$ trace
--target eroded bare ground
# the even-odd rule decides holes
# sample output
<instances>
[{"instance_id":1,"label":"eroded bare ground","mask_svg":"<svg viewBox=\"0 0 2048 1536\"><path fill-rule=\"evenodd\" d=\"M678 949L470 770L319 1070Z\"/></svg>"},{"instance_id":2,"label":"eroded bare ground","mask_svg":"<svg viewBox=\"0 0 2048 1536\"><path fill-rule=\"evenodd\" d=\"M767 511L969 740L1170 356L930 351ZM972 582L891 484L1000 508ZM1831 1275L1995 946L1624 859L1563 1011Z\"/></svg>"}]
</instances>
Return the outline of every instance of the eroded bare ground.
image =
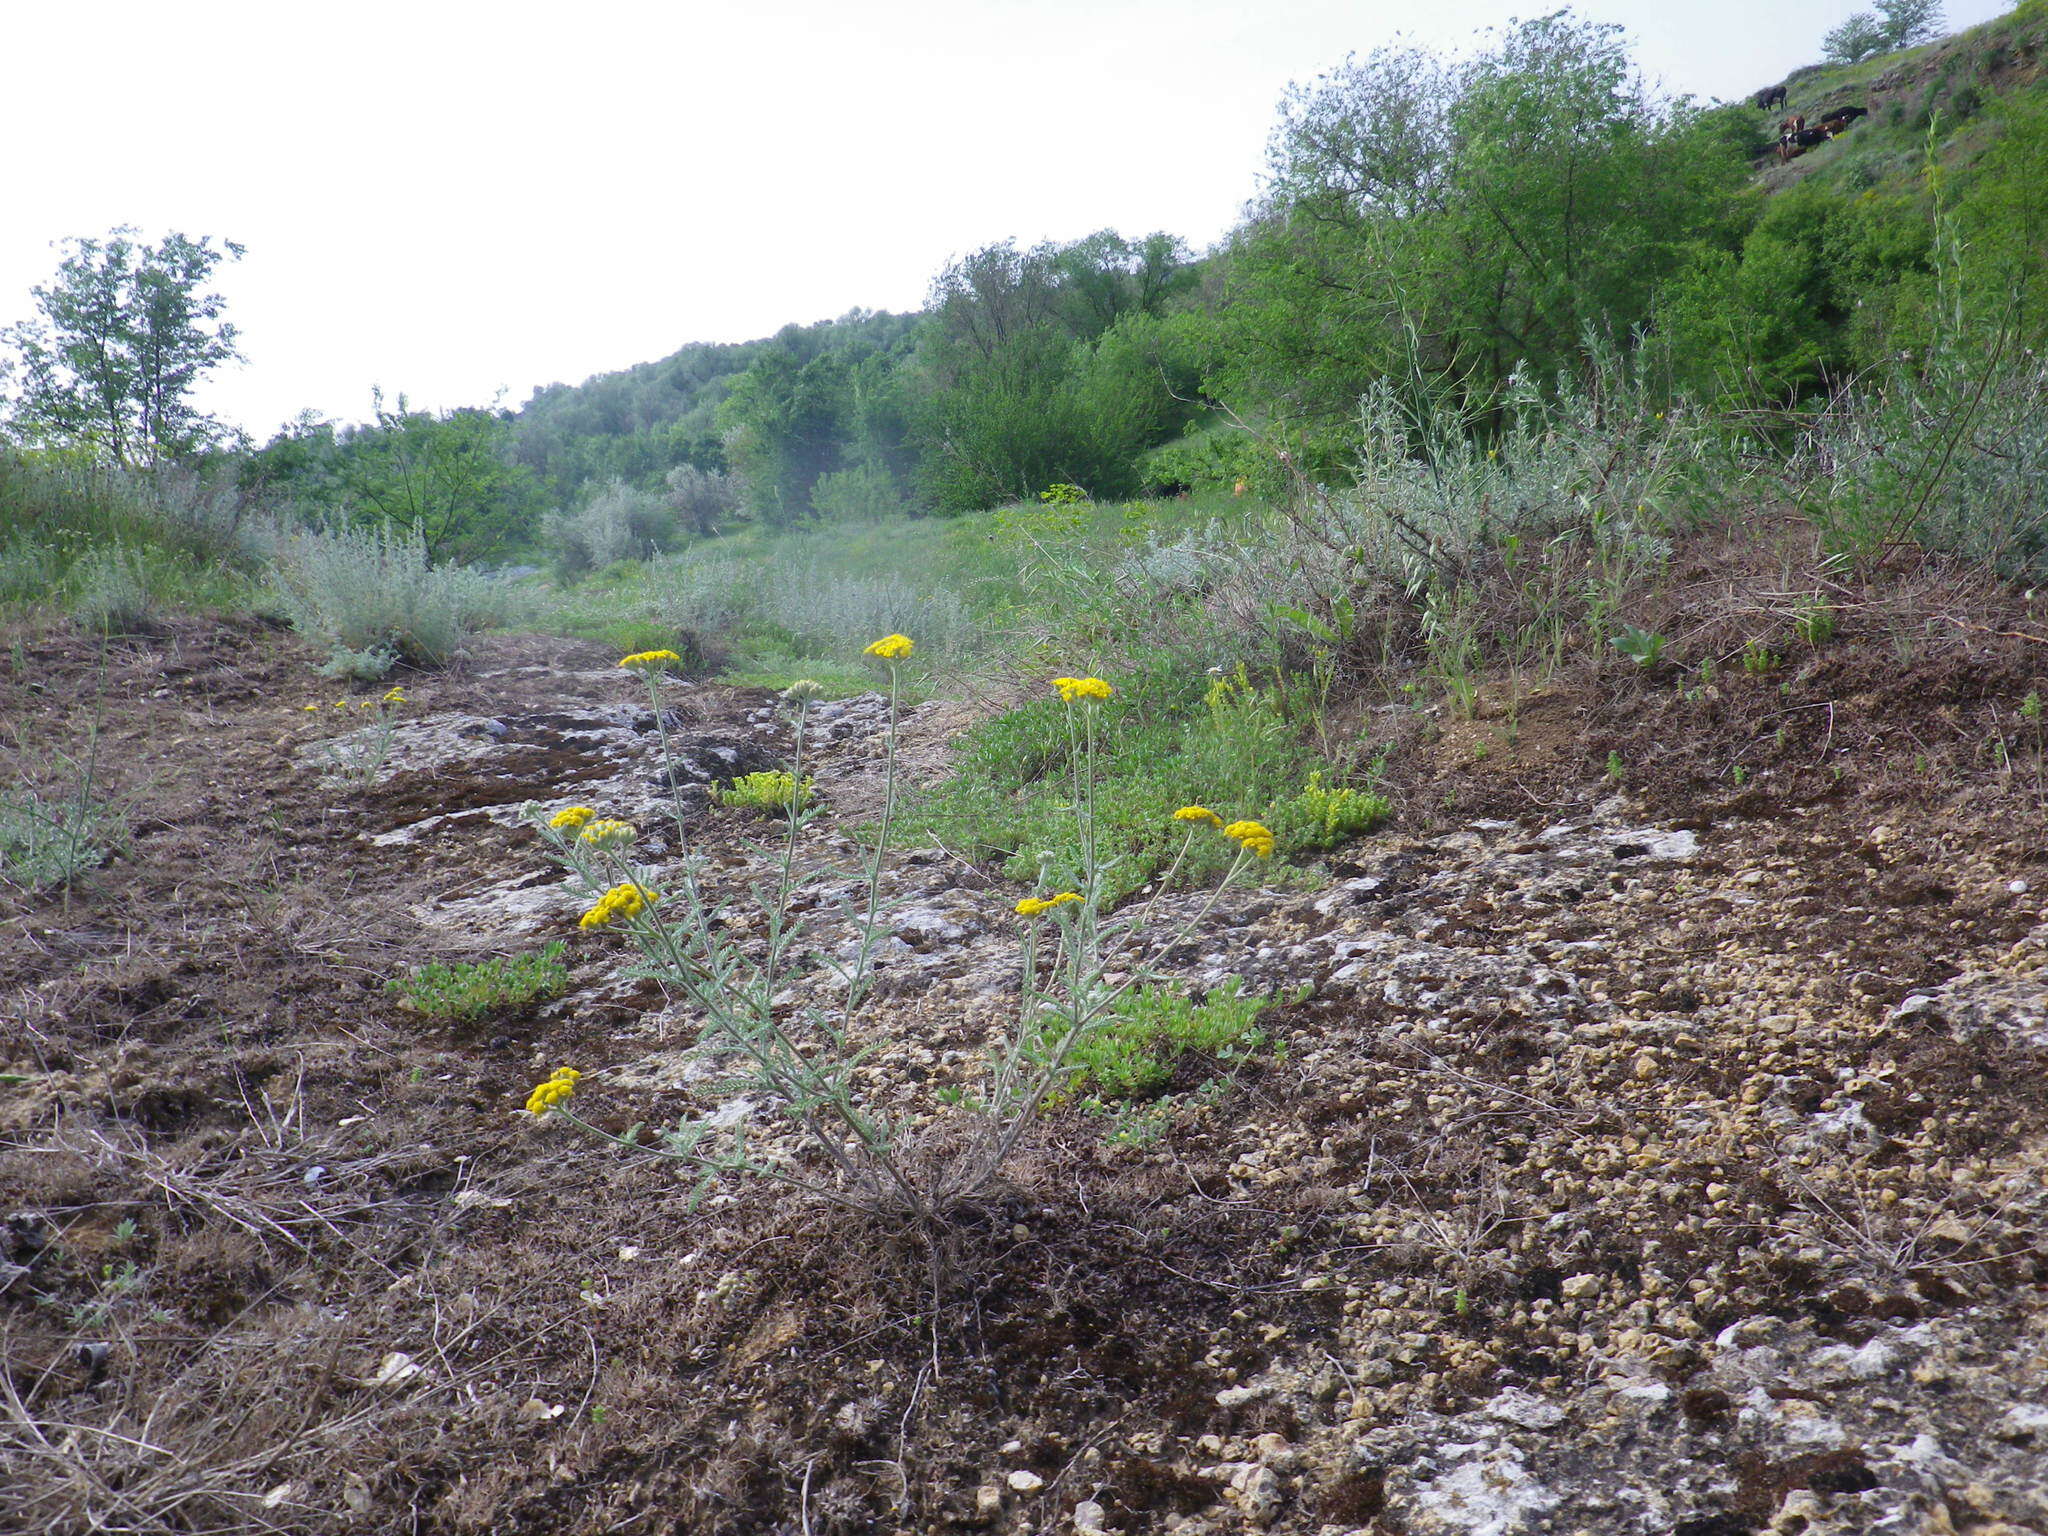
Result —
<instances>
[{"instance_id":1,"label":"eroded bare ground","mask_svg":"<svg viewBox=\"0 0 2048 1536\"><path fill-rule=\"evenodd\" d=\"M42 761L102 718L104 758L138 808L133 846L64 900L12 905L2 937L0 1528L40 1531L743 1532L907 1531L1676 1532L2048 1531L2048 1206L2043 1184L2048 955L2041 744L2015 710L2048 676L2038 622L1979 610L1899 645L1889 620L1760 676L1579 678L1466 723L1362 709L1360 730L1397 739L1398 827L1343 851L1325 890L1234 894L1172 962L1186 977L1317 988L1274 1026L1285 1047L1136 1147L1076 1110L1054 1116L1006 1185L934 1255L880 1225L738 1184L693 1213L675 1174L517 1112L535 1077L566 1061L588 1071L578 1103L601 1124L661 1123L707 1090L681 1053L691 1021L620 975L616 941L582 933L515 807L583 800L644 818L660 796L653 711L605 652L535 637L490 640L457 671L408 681L416 706L385 781L357 797L323 784L307 743L337 729L295 643L270 629L195 623L108 652L63 636L25 637L0 689L10 736ZM890 874L900 908L873 1086L906 1105L972 1070L1011 986L1014 891L941 855L909 855ZM383 992L384 979L427 958L476 955L567 937L578 984L562 1001L458 1031L425 1026ZM765 694L690 686L664 696L687 779L747 770L786 748ZM818 775L829 805L873 805L875 708L837 710ZM694 837L740 885L759 826L688 797ZM960 719L935 706L908 728L928 764ZM806 859L843 858L838 832L820 830Z\"/></svg>"}]
</instances>

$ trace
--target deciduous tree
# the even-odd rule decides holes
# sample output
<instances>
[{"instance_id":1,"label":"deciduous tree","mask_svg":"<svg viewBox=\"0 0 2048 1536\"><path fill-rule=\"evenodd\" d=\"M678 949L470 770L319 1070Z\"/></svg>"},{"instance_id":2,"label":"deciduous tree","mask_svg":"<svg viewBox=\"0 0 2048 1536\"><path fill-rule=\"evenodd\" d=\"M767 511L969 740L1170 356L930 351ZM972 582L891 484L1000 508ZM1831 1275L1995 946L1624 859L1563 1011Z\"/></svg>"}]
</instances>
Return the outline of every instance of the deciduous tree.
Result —
<instances>
[{"instance_id":1,"label":"deciduous tree","mask_svg":"<svg viewBox=\"0 0 2048 1536\"><path fill-rule=\"evenodd\" d=\"M155 244L136 241L133 228L122 227L101 238L72 238L53 282L32 290L38 315L0 333L19 350L21 379L13 416L24 435L56 442L90 445L125 467L151 467L207 447L226 435L222 425L191 403L192 390L209 371L240 357L235 326L223 320L224 298L207 287L220 263L242 256L242 245L171 233Z\"/></svg>"}]
</instances>

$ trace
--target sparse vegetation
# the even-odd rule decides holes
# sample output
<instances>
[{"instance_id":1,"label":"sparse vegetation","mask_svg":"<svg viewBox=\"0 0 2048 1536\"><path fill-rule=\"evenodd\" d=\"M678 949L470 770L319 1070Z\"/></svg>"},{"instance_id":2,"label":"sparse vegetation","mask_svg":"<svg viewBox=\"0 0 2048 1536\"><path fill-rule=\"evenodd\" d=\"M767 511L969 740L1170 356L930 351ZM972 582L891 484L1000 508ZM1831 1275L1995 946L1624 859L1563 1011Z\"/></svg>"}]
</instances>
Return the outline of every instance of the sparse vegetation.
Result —
<instances>
[{"instance_id":1,"label":"sparse vegetation","mask_svg":"<svg viewBox=\"0 0 2048 1536\"><path fill-rule=\"evenodd\" d=\"M1975 1528L2031 1528L2041 1426L2025 1416L2048 1246L2039 1032L2048 796L2048 374L2046 0L1962 36L1915 45L1929 6L1890 2L1770 109L1664 101L1640 82L1619 33L1565 14L1509 24L1460 58L1383 48L1289 94L1257 203L1214 251L1160 236L985 247L948 264L922 314L859 313L540 392L521 409L385 407L359 428L307 418L256 450L182 410L82 404L43 332L18 351L0 483L0 1483L25 1530L549 1533L558 1530L1424 1530L1497 1497L1501 1524L1742 1533L1829 1522L1905 1528L1943 1499ZM1779 117L1869 107L1834 139L1770 153Z\"/></svg>"}]
</instances>

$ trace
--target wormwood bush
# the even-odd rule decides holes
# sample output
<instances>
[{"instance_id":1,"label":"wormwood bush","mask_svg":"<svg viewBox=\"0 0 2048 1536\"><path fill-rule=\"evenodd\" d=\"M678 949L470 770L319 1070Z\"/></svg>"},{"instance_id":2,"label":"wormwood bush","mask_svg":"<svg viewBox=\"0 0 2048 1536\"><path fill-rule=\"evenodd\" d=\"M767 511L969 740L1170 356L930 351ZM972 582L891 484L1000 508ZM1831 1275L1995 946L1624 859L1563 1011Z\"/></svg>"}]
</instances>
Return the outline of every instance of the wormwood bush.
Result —
<instances>
[{"instance_id":1,"label":"wormwood bush","mask_svg":"<svg viewBox=\"0 0 2048 1536\"><path fill-rule=\"evenodd\" d=\"M292 627L330 648L329 674L368 680L381 675L400 659L422 666L439 666L453 657L468 634L497 620L505 612L506 596L486 575L466 567L433 564L420 530L381 526L301 531L282 544L275 575Z\"/></svg>"},{"instance_id":2,"label":"wormwood bush","mask_svg":"<svg viewBox=\"0 0 2048 1536\"><path fill-rule=\"evenodd\" d=\"M674 537L677 512L666 500L613 479L578 510L550 512L543 521L543 539L552 551L555 575L564 580L629 559L649 559L667 547Z\"/></svg>"},{"instance_id":3,"label":"wormwood bush","mask_svg":"<svg viewBox=\"0 0 2048 1536\"><path fill-rule=\"evenodd\" d=\"M95 552L74 569L75 595L71 603L73 615L88 628L116 634L134 633L147 629L158 611L142 560L136 553L119 544Z\"/></svg>"},{"instance_id":4,"label":"wormwood bush","mask_svg":"<svg viewBox=\"0 0 2048 1536\"><path fill-rule=\"evenodd\" d=\"M757 562L730 557L705 557L687 554L658 562L652 573L660 615L671 627L713 635L731 636L750 624L757 608L761 571Z\"/></svg>"},{"instance_id":5,"label":"wormwood bush","mask_svg":"<svg viewBox=\"0 0 2048 1536\"><path fill-rule=\"evenodd\" d=\"M69 782L56 787L22 780L0 793L0 882L29 892L64 887L127 841L128 826L122 811L101 794L98 779L97 732L85 757L60 764Z\"/></svg>"},{"instance_id":6,"label":"wormwood bush","mask_svg":"<svg viewBox=\"0 0 2048 1536\"><path fill-rule=\"evenodd\" d=\"M860 637L914 623L926 650L952 659L969 653L986 632L960 595L940 585L916 583L895 572L851 573L834 568L828 559L801 553L803 541L788 540L769 546L757 560L685 555L660 562L654 574L662 617L673 626L733 640L757 636L805 656L824 658L858 648Z\"/></svg>"},{"instance_id":7,"label":"wormwood bush","mask_svg":"<svg viewBox=\"0 0 2048 1536\"><path fill-rule=\"evenodd\" d=\"M46 601L55 595L86 602L82 618L93 627L131 628L169 601L228 602L246 601L247 585L271 550L275 522L241 498L228 481L177 468L148 474L116 469L67 451L12 452L0 447L0 602Z\"/></svg>"},{"instance_id":8,"label":"wormwood bush","mask_svg":"<svg viewBox=\"0 0 2048 1536\"><path fill-rule=\"evenodd\" d=\"M644 972L704 1019L697 1047L712 1062L736 1063L723 1087L751 1094L779 1119L795 1147L758 1152L727 1116L689 1117L650 1143L635 1131L609 1139L681 1162L698 1175L700 1195L726 1173L754 1174L863 1211L894 1214L928 1230L977 1200L1075 1068L1077 1053L1109 1026L1123 998L1156 976L1155 961L1204 919L1222 891L1273 848L1268 829L1248 821L1228 825L1204 806L1184 806L1171 819L1182 831L1182 854L1216 843L1236 850L1206 902L1181 922L1152 924L1150 906L1112 918L1103 909L1110 859L1096 834L1096 750L1102 710L1115 691L1099 678L1056 679L1070 751L1066 760L1070 835L1076 844L1077 888L1039 891L1019 901L1021 983L1014 1025L975 1088L953 1091L925 1134L908 1134L871 1100L861 1070L875 989L874 958L889 930L879 878L897 798L896 715L909 638L891 634L866 649L887 666L890 707L882 822L841 919L853 928L853 944L823 964L833 977L832 1001L791 1005L786 994L818 943L818 887L838 880L839 871L799 869L798 844L816 812L790 815L772 881L754 894L759 920L731 921L733 902L710 895L704 861L691 855L662 875L631 860L635 829L575 806L538 822L553 851L592 898L584 929L624 931L641 951ZM581 1075L565 1067L533 1091L528 1111L560 1114L603 1136L568 1108ZM800 682L784 695L796 718L791 780L802 781L809 709L820 690ZM630 657L652 676L660 662Z\"/></svg>"},{"instance_id":9,"label":"wormwood bush","mask_svg":"<svg viewBox=\"0 0 2048 1536\"><path fill-rule=\"evenodd\" d=\"M1669 559L1672 530L1691 518L1716 470L1717 441L1697 412L1660 409L1647 384L1608 349L1594 345L1590 383L1560 376L1547 391L1521 375L1483 420L1442 392L1417 392L1384 382L1361 398L1355 485L1339 490L1301 486L1284 527L1255 562L1219 555L1207 603L1223 630L1302 640L1274 615L1295 610L1322 617L1349 603L1360 613L1377 602L1405 605L1429 619L1433 669L1449 680L1470 673L1481 637L1453 622L1471 574L1503 555L1530 591L1550 585L1557 626L1586 621L1603 634L1626 595Z\"/></svg>"},{"instance_id":10,"label":"wormwood bush","mask_svg":"<svg viewBox=\"0 0 2048 1536\"><path fill-rule=\"evenodd\" d=\"M2048 570L2048 360L1944 341L1920 370L1902 366L1860 390L1844 391L1812 428L1805 448L1813 486L1805 502L1831 551L1862 560L1878 559L1903 542L1986 562L2007 575L2028 580Z\"/></svg>"},{"instance_id":11,"label":"wormwood bush","mask_svg":"<svg viewBox=\"0 0 2048 1536\"><path fill-rule=\"evenodd\" d=\"M872 576L842 574L814 561L775 561L765 573L759 591L758 620L827 655L852 649L862 636L913 625L920 631L919 644L949 659L968 650L981 631L962 600L951 591L917 586L892 573Z\"/></svg>"},{"instance_id":12,"label":"wormwood bush","mask_svg":"<svg viewBox=\"0 0 2048 1536\"><path fill-rule=\"evenodd\" d=\"M450 1022L472 1021L559 995L568 985L568 970L560 961L566 946L553 941L537 952L476 962L432 963L416 968L408 976L390 978L385 987L429 1019Z\"/></svg>"}]
</instances>

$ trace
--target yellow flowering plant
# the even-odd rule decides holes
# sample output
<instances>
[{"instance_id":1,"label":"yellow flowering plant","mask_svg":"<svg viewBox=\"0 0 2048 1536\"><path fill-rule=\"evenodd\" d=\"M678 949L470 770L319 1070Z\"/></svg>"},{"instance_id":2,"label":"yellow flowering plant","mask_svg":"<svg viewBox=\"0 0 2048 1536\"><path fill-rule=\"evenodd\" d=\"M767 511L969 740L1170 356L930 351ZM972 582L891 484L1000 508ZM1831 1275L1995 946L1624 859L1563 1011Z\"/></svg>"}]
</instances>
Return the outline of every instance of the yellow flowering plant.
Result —
<instances>
[{"instance_id":1,"label":"yellow flowering plant","mask_svg":"<svg viewBox=\"0 0 2048 1536\"><path fill-rule=\"evenodd\" d=\"M800 1168L754 1154L730 1127L687 1118L653 1142L610 1138L682 1162L699 1174L699 1196L724 1173L749 1172L860 1209L932 1214L934 1208L896 1156L894 1129L860 1102L853 1073L860 1057L844 1048L845 1021L858 1015L874 994L874 958L888 934L877 887L896 788L896 725L900 710L900 662L914 647L910 638L893 634L866 649L890 668L883 824L866 864L853 917L858 939L851 959L831 963L845 989L834 1018L814 1008L792 1018L776 1002L802 960L802 926L793 912L798 893L837 871L800 872L795 853L814 816L804 771L810 709L824 693L816 683L794 683L782 700L794 717L795 749L785 782L787 815L774 879L759 890L765 924L736 925L725 918L731 904L710 894L704 862L686 853L679 868L663 873L660 894L650 887L656 874L631 862L627 843L587 835L610 820L583 806L571 825L530 806L527 813L548 846L593 897L578 925L586 931L623 931L641 950L642 971L703 1019L698 1048L723 1060L739 1059L734 1085L767 1097L806 1138L819 1167ZM667 719L655 698L664 761L672 758ZM739 927L765 928L765 943L756 948L734 934ZM687 846L687 821L677 796L674 819L677 840ZM600 1135L608 1135L555 1105L550 1106Z\"/></svg>"},{"instance_id":2,"label":"yellow flowering plant","mask_svg":"<svg viewBox=\"0 0 2048 1536\"><path fill-rule=\"evenodd\" d=\"M357 715L371 714L373 718L337 737L325 738L317 744L329 767L331 776L352 792L364 792L377 782L390 757L401 710L410 703L402 686L394 686L377 698L333 700L331 710ZM309 703L301 707L304 713L322 714L322 705Z\"/></svg>"},{"instance_id":3,"label":"yellow flowering plant","mask_svg":"<svg viewBox=\"0 0 2048 1536\"><path fill-rule=\"evenodd\" d=\"M524 1106L527 1113L539 1117L551 1110L558 1110L572 1097L583 1074L575 1068L561 1067L533 1089Z\"/></svg>"},{"instance_id":4,"label":"yellow flowering plant","mask_svg":"<svg viewBox=\"0 0 2048 1536\"><path fill-rule=\"evenodd\" d=\"M638 830L630 823L610 817L588 822L579 829L577 840L580 844L602 852L625 848L635 839Z\"/></svg>"},{"instance_id":5,"label":"yellow flowering plant","mask_svg":"<svg viewBox=\"0 0 2048 1536\"><path fill-rule=\"evenodd\" d=\"M759 916L731 921L732 899L712 895L706 863L688 854L658 875L631 862L631 846L589 836L611 819L530 813L543 838L592 897L579 926L595 935L621 933L640 950L640 970L701 1023L697 1049L727 1065L726 1084L779 1115L802 1152L756 1153L743 1127L692 1114L653 1140L611 1135L565 1108L571 1090L540 1085L529 1102L639 1151L680 1161L696 1175L699 1195L730 1173L757 1175L854 1209L897 1216L929 1230L981 1197L1046 1107L1082 1072L1084 1044L1114 1024L1118 1003L1133 987L1157 978L1159 957L1194 931L1224 891L1261 856L1258 838L1237 825L1237 855L1206 901L1172 925L1153 924L1153 904L1114 914L1103 911L1104 873L1093 813L1098 705L1114 692L1101 678L1065 679L1064 698L1075 748L1072 807L1079 845L1078 877L1069 888L1031 892L1017 901L1022 977L1012 1029L990 1058L980 1087L947 1098L968 1124L937 1115L929 1147L912 1151L904 1130L875 1106L862 1074L864 1024L876 996L875 960L890 931L882 894L883 861L897 800L897 751L901 666L915 642L892 634L866 648L890 669L883 805L853 896L834 913L811 889L841 877L829 863L801 869L796 854L819 811L791 795L774 875L753 893ZM809 711L818 690L794 686L783 698L796 727L788 783L803 785ZM1227 831L1215 812L1188 806L1176 818L1187 829L1181 857L1201 838ZM793 1000L791 985L808 965L821 967L836 979L820 1001ZM816 926L836 916L853 927L851 946L823 938ZM686 820L677 809L676 836L684 841Z\"/></svg>"},{"instance_id":6,"label":"yellow flowering plant","mask_svg":"<svg viewBox=\"0 0 2048 1536\"><path fill-rule=\"evenodd\" d=\"M1097 677L1058 677L1051 681L1063 702L1104 702L1113 696L1113 690L1110 684Z\"/></svg>"}]
</instances>

